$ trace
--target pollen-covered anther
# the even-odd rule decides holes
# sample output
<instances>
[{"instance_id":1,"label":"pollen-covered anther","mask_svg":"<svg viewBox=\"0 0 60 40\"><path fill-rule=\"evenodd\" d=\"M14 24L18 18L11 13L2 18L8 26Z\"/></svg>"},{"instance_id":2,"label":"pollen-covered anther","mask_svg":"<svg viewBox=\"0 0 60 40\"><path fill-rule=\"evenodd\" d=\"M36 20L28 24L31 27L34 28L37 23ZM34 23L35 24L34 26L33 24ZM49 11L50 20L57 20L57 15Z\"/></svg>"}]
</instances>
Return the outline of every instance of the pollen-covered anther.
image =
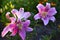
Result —
<instances>
[{"instance_id":1,"label":"pollen-covered anther","mask_svg":"<svg viewBox=\"0 0 60 40\"><path fill-rule=\"evenodd\" d=\"M22 24L17 24L18 28L21 29L22 29Z\"/></svg>"},{"instance_id":2,"label":"pollen-covered anther","mask_svg":"<svg viewBox=\"0 0 60 40\"><path fill-rule=\"evenodd\" d=\"M47 16L47 12L44 12L40 15L44 18Z\"/></svg>"}]
</instances>

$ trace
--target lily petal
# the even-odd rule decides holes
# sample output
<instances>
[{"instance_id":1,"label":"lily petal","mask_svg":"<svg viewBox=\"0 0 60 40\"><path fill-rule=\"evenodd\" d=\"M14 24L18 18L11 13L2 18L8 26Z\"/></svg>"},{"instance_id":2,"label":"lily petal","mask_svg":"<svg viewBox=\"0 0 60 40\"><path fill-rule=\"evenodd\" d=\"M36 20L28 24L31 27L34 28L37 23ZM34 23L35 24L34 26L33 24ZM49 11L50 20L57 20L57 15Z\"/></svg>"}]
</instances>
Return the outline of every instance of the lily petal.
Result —
<instances>
[{"instance_id":1,"label":"lily petal","mask_svg":"<svg viewBox=\"0 0 60 40\"><path fill-rule=\"evenodd\" d=\"M30 12L25 12L23 16L25 20L29 17L31 16Z\"/></svg>"},{"instance_id":2,"label":"lily petal","mask_svg":"<svg viewBox=\"0 0 60 40\"><path fill-rule=\"evenodd\" d=\"M51 8L50 8L48 12L48 14L49 16L54 15L57 13L57 12L55 8L55 7Z\"/></svg>"},{"instance_id":3,"label":"lily petal","mask_svg":"<svg viewBox=\"0 0 60 40\"><path fill-rule=\"evenodd\" d=\"M16 19L17 18L11 17L10 16L10 20L12 24L15 23Z\"/></svg>"},{"instance_id":4,"label":"lily petal","mask_svg":"<svg viewBox=\"0 0 60 40\"><path fill-rule=\"evenodd\" d=\"M44 10L45 7L43 6L45 5L39 4L38 3L37 8L39 12L39 13Z\"/></svg>"},{"instance_id":5,"label":"lily petal","mask_svg":"<svg viewBox=\"0 0 60 40\"><path fill-rule=\"evenodd\" d=\"M51 16L50 19L51 20L54 22L56 20L54 16Z\"/></svg>"},{"instance_id":6,"label":"lily petal","mask_svg":"<svg viewBox=\"0 0 60 40\"><path fill-rule=\"evenodd\" d=\"M24 8L20 8L19 11L20 12L22 13L19 14L24 13Z\"/></svg>"},{"instance_id":7,"label":"lily petal","mask_svg":"<svg viewBox=\"0 0 60 40\"><path fill-rule=\"evenodd\" d=\"M18 19L19 17L20 21L23 17L24 13L24 8L20 8L19 11Z\"/></svg>"},{"instance_id":8,"label":"lily petal","mask_svg":"<svg viewBox=\"0 0 60 40\"><path fill-rule=\"evenodd\" d=\"M22 40L25 40L26 34L25 30L23 29L19 31L19 35L21 36Z\"/></svg>"},{"instance_id":9,"label":"lily petal","mask_svg":"<svg viewBox=\"0 0 60 40\"><path fill-rule=\"evenodd\" d=\"M49 22L49 18L45 18L45 20L43 17L42 19L44 23L44 25L47 25Z\"/></svg>"},{"instance_id":10,"label":"lily petal","mask_svg":"<svg viewBox=\"0 0 60 40\"><path fill-rule=\"evenodd\" d=\"M9 19L10 18L9 14L11 13L9 12L6 13L6 18Z\"/></svg>"},{"instance_id":11,"label":"lily petal","mask_svg":"<svg viewBox=\"0 0 60 40\"><path fill-rule=\"evenodd\" d=\"M4 28L1 34L2 38L3 37L7 34L9 30L9 26L8 26Z\"/></svg>"},{"instance_id":12,"label":"lily petal","mask_svg":"<svg viewBox=\"0 0 60 40\"><path fill-rule=\"evenodd\" d=\"M51 8L50 3L46 3L45 11L48 12L49 9Z\"/></svg>"},{"instance_id":13,"label":"lily petal","mask_svg":"<svg viewBox=\"0 0 60 40\"><path fill-rule=\"evenodd\" d=\"M23 24L22 28L19 32L20 37L21 35L22 40L25 40L26 34L26 30L27 28L30 24L30 20L25 20L27 21L23 22Z\"/></svg>"},{"instance_id":14,"label":"lily petal","mask_svg":"<svg viewBox=\"0 0 60 40\"><path fill-rule=\"evenodd\" d=\"M28 26L26 30L29 32L34 30L33 29L29 27Z\"/></svg>"},{"instance_id":15,"label":"lily petal","mask_svg":"<svg viewBox=\"0 0 60 40\"><path fill-rule=\"evenodd\" d=\"M16 26L13 30L11 35L9 36L15 36L17 34L18 30L18 28Z\"/></svg>"},{"instance_id":16,"label":"lily petal","mask_svg":"<svg viewBox=\"0 0 60 40\"><path fill-rule=\"evenodd\" d=\"M18 10L14 9L10 12L14 15L15 19L17 15L17 18L20 14L19 15Z\"/></svg>"},{"instance_id":17,"label":"lily petal","mask_svg":"<svg viewBox=\"0 0 60 40\"><path fill-rule=\"evenodd\" d=\"M18 11L19 10L13 9L11 12L12 14L16 14Z\"/></svg>"},{"instance_id":18,"label":"lily petal","mask_svg":"<svg viewBox=\"0 0 60 40\"><path fill-rule=\"evenodd\" d=\"M35 21L36 20L40 19L40 15L38 14L37 13L34 17Z\"/></svg>"},{"instance_id":19,"label":"lily petal","mask_svg":"<svg viewBox=\"0 0 60 40\"><path fill-rule=\"evenodd\" d=\"M16 21L16 18L12 17L9 16L10 12L7 12L6 14L6 18L10 20L12 24L13 23Z\"/></svg>"},{"instance_id":20,"label":"lily petal","mask_svg":"<svg viewBox=\"0 0 60 40\"><path fill-rule=\"evenodd\" d=\"M9 29L12 33L12 31L16 26L15 22L14 24L10 24L9 27L11 29Z\"/></svg>"},{"instance_id":21,"label":"lily petal","mask_svg":"<svg viewBox=\"0 0 60 40\"><path fill-rule=\"evenodd\" d=\"M14 28L15 28L15 24L10 24L4 28L1 34L2 38L3 37L10 31L11 33Z\"/></svg>"},{"instance_id":22,"label":"lily petal","mask_svg":"<svg viewBox=\"0 0 60 40\"><path fill-rule=\"evenodd\" d=\"M30 24L30 20L26 20L23 24L24 29L25 28L29 26Z\"/></svg>"}]
</instances>

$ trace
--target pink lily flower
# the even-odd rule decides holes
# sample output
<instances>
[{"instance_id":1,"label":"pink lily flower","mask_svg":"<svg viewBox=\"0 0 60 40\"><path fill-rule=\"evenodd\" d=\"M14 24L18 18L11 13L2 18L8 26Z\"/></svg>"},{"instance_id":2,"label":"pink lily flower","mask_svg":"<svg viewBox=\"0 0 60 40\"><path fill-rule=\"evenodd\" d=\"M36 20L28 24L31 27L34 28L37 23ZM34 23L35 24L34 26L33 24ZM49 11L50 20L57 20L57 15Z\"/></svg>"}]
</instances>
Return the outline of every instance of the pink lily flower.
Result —
<instances>
[{"instance_id":1,"label":"pink lily flower","mask_svg":"<svg viewBox=\"0 0 60 40\"><path fill-rule=\"evenodd\" d=\"M14 29L16 25L15 23L16 19L13 17L11 17L9 16L10 12L7 12L6 14L6 18L10 20L12 22L4 28L1 34L2 38L3 37L10 31L11 33L13 29Z\"/></svg>"},{"instance_id":2,"label":"pink lily flower","mask_svg":"<svg viewBox=\"0 0 60 40\"><path fill-rule=\"evenodd\" d=\"M46 25L50 22L48 21L51 20L54 22L56 20L54 16L52 15L55 15L57 12L55 8L56 7L52 7L51 9L50 3L46 3L46 6L42 5L43 4L38 4L37 7L38 11L39 11L34 17L35 20L41 19L44 23L44 25Z\"/></svg>"},{"instance_id":3,"label":"pink lily flower","mask_svg":"<svg viewBox=\"0 0 60 40\"><path fill-rule=\"evenodd\" d=\"M14 9L11 11L15 18L17 17L15 16L17 16L19 20L23 20L21 19L26 20L27 20L27 18L31 16L30 12L24 12L24 8L20 8L19 11L15 9Z\"/></svg>"},{"instance_id":4,"label":"pink lily flower","mask_svg":"<svg viewBox=\"0 0 60 40\"><path fill-rule=\"evenodd\" d=\"M30 23L30 22L31 21L26 19L31 15L30 12L24 12L24 8L20 8L20 10L19 11L15 9L14 9L11 11L14 16L15 17L11 17L9 16L10 12L7 12L6 15L7 19L8 19L12 22L4 28L1 34L2 37L4 37L9 31L13 33L9 36L15 36L17 33L21 36L22 40L25 40L27 30L28 31L33 31L33 29L29 27ZM26 21L21 21L24 20Z\"/></svg>"},{"instance_id":5,"label":"pink lily flower","mask_svg":"<svg viewBox=\"0 0 60 40\"><path fill-rule=\"evenodd\" d=\"M23 40L25 40L26 35L26 31L27 32L33 31L33 29L29 27L30 23L30 20L25 20L27 21L23 22L18 23L18 24L13 30L11 35L9 36L14 36L18 33L22 39Z\"/></svg>"}]
</instances>

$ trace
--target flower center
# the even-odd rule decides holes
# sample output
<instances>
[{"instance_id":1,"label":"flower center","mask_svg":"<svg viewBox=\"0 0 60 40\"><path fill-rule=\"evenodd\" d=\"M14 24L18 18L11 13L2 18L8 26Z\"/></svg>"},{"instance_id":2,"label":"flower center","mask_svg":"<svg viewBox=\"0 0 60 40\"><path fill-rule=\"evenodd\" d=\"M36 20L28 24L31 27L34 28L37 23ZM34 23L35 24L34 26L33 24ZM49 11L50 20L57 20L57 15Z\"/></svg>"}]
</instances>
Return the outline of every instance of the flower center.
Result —
<instances>
[{"instance_id":1,"label":"flower center","mask_svg":"<svg viewBox=\"0 0 60 40\"><path fill-rule=\"evenodd\" d=\"M21 29L22 29L22 24L18 24L18 28Z\"/></svg>"},{"instance_id":2,"label":"flower center","mask_svg":"<svg viewBox=\"0 0 60 40\"><path fill-rule=\"evenodd\" d=\"M42 12L41 16L44 18L47 16L47 12Z\"/></svg>"}]
</instances>

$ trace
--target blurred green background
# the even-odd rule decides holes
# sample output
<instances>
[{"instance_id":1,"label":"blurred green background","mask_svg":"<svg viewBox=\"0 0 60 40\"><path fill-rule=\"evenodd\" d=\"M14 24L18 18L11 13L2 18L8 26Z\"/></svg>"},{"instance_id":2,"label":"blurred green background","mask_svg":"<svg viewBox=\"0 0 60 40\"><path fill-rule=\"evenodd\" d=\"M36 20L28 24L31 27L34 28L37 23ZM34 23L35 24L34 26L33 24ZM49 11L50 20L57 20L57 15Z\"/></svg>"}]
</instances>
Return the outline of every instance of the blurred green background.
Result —
<instances>
[{"instance_id":1,"label":"blurred green background","mask_svg":"<svg viewBox=\"0 0 60 40\"><path fill-rule=\"evenodd\" d=\"M31 21L31 22L30 26L34 29L33 32L27 32L27 35L26 40L60 40L60 0L0 0L0 25L1 23L0 27L1 25L0 30L1 30L0 33L6 25L8 22L9 24L9 20L7 20L5 15L7 11L8 12L11 12L12 8L13 10L14 8L19 10L19 8L23 7L25 11L27 11L31 12L31 17L29 18ZM52 8L53 6L54 8L55 6L58 13L54 16L56 17L56 21L54 23L50 21L48 25L46 26L44 26L43 22L40 20L35 21L33 18L34 16L38 11L36 7L39 3L44 4L45 6L46 3L47 2L51 3ZM12 37L9 36L10 33L8 33L5 37L5 38L0 39L3 40L3 39L6 40L21 40L21 39L18 34L16 36ZM13 14L9 15L12 16L12 15Z\"/></svg>"}]
</instances>

